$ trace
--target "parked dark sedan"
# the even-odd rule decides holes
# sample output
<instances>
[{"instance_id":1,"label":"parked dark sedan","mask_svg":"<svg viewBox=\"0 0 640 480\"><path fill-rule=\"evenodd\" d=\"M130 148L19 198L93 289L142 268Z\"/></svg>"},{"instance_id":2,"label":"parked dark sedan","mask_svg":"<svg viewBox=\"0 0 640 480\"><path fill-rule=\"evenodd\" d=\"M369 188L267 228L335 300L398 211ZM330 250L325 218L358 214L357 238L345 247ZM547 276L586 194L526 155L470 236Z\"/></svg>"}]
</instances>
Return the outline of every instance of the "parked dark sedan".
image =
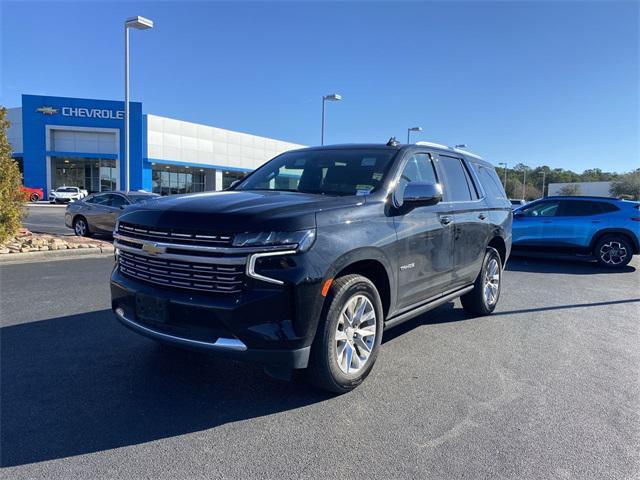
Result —
<instances>
[{"instance_id":1,"label":"parked dark sedan","mask_svg":"<svg viewBox=\"0 0 640 480\"><path fill-rule=\"evenodd\" d=\"M132 204L138 203L158 197L159 195L143 191L127 192L109 192L92 194L83 199L69 204L65 213L65 222L66 226L73 229L77 236L89 236L94 233L112 233L114 229L117 218L124 208Z\"/></svg>"}]
</instances>

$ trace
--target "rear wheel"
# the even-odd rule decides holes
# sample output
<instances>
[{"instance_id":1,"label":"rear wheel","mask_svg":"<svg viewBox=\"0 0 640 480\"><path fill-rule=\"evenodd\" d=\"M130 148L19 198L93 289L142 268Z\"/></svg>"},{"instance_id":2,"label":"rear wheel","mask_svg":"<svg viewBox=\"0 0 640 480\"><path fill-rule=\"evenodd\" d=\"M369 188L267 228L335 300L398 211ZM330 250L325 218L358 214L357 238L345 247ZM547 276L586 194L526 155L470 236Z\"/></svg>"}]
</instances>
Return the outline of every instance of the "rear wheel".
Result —
<instances>
[{"instance_id":1,"label":"rear wheel","mask_svg":"<svg viewBox=\"0 0 640 480\"><path fill-rule=\"evenodd\" d=\"M30 200L31 202L35 202L39 201L40 196L36 193L32 193L30 196Z\"/></svg>"},{"instance_id":2,"label":"rear wheel","mask_svg":"<svg viewBox=\"0 0 640 480\"><path fill-rule=\"evenodd\" d=\"M73 223L73 227L74 231L77 236L90 236L88 224L86 218L79 216L74 219Z\"/></svg>"},{"instance_id":3,"label":"rear wheel","mask_svg":"<svg viewBox=\"0 0 640 480\"><path fill-rule=\"evenodd\" d=\"M461 297L461 302L464 309L468 312L477 315L487 315L493 312L498 302L501 289L501 281L502 267L500 255L495 248L488 247L486 251L481 270L475 281L473 290Z\"/></svg>"},{"instance_id":4,"label":"rear wheel","mask_svg":"<svg viewBox=\"0 0 640 480\"><path fill-rule=\"evenodd\" d=\"M633 249L631 244L625 237L617 235L608 235L597 242L594 251L594 255L600 265L609 268L620 268L626 266L631 260L633 253Z\"/></svg>"},{"instance_id":5,"label":"rear wheel","mask_svg":"<svg viewBox=\"0 0 640 480\"><path fill-rule=\"evenodd\" d=\"M383 325L383 311L379 294L374 284L368 278L358 275L346 275L335 280L330 290L312 349L309 368L307 374L310 381L318 387L337 393L345 393L357 387L369 374L376 360L381 341Z\"/></svg>"}]
</instances>

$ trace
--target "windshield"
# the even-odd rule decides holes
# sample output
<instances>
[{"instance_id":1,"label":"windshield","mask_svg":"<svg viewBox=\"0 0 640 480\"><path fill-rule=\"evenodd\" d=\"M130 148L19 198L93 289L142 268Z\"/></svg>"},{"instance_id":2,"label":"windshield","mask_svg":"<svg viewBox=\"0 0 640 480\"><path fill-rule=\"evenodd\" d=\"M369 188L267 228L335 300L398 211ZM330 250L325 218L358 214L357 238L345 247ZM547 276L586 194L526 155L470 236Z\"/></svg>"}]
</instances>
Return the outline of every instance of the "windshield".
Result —
<instances>
[{"instance_id":1,"label":"windshield","mask_svg":"<svg viewBox=\"0 0 640 480\"><path fill-rule=\"evenodd\" d=\"M77 193L78 189L74 187L61 187L57 189L56 192L72 192Z\"/></svg>"},{"instance_id":2,"label":"windshield","mask_svg":"<svg viewBox=\"0 0 640 480\"><path fill-rule=\"evenodd\" d=\"M257 170L238 185L234 190L259 190L290 191L330 195L365 195L377 189L390 166L396 151L383 149L351 149L310 150L285 153L275 158Z\"/></svg>"}]
</instances>

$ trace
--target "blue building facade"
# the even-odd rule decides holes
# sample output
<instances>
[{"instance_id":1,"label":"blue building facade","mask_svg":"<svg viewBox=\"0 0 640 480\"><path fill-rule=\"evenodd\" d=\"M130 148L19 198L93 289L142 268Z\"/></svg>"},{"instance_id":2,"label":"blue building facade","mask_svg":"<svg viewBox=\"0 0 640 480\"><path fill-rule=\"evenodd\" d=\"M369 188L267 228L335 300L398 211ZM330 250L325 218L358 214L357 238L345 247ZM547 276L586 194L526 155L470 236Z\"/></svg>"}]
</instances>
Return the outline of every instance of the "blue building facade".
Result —
<instances>
[{"instance_id":1,"label":"blue building facade","mask_svg":"<svg viewBox=\"0 0 640 480\"><path fill-rule=\"evenodd\" d=\"M23 174L23 185L43 189L46 197L51 190L64 185L84 188L91 192L124 189L125 177L121 162L124 158L124 102L118 101L34 95L24 94L21 107L8 109L9 128L8 137ZM303 146L269 138L143 113L141 102L130 102L130 189L152 191L163 194L222 189L280 152Z\"/></svg>"}]
</instances>

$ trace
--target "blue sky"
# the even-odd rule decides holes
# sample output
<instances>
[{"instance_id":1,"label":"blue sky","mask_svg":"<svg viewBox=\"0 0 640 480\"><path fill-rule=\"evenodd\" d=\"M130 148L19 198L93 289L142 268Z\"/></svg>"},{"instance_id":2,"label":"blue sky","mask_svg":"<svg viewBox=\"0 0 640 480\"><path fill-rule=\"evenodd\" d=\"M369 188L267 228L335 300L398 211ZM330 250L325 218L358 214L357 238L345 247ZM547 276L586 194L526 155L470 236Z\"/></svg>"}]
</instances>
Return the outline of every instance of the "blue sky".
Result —
<instances>
[{"instance_id":1,"label":"blue sky","mask_svg":"<svg viewBox=\"0 0 640 480\"><path fill-rule=\"evenodd\" d=\"M143 101L143 111L306 144L319 144L321 95L338 91L345 100L328 105L326 143L384 142L393 134L405 142L407 126L421 125L425 131L413 138L448 144L464 143L494 163L548 165L581 171L588 168L621 171L639 168L639 2L322 2L111 2L2 2L2 67L0 105L19 106L21 93L113 99L123 98L122 21L130 15L145 15L157 22L154 30L132 33L132 100Z\"/></svg>"}]
</instances>

